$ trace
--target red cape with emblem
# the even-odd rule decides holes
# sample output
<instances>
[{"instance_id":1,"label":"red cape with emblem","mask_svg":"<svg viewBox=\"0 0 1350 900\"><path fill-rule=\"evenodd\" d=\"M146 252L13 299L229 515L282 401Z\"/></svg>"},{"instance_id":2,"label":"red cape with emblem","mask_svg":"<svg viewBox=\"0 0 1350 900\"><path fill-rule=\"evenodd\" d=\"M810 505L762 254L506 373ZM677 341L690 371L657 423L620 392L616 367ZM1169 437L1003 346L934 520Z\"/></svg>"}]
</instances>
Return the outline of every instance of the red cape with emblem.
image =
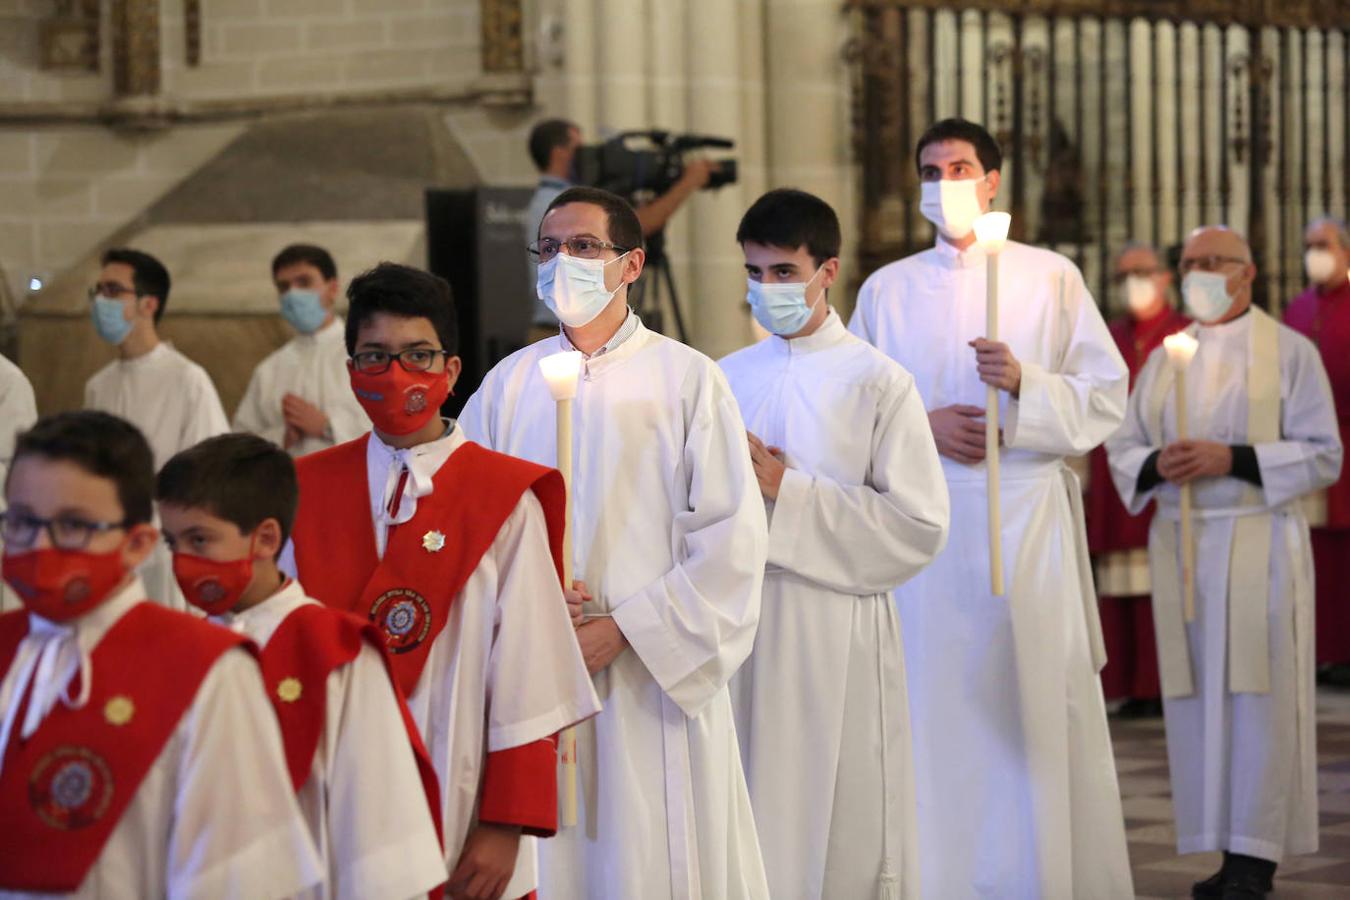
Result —
<instances>
[{"instance_id":1,"label":"red cape with emblem","mask_svg":"<svg viewBox=\"0 0 1350 900\"><path fill-rule=\"evenodd\" d=\"M16 730L5 749L0 785L0 888L25 891L63 893L77 891L157 757L194 699L203 680L221 655L236 646L252 647L242 636L186 615L144 601L120 617L91 653L93 684L87 704L74 710L58 702L27 741L21 741ZM27 612L0 614L0 674L8 670L28 629Z\"/></svg>"},{"instance_id":2,"label":"red cape with emblem","mask_svg":"<svg viewBox=\"0 0 1350 900\"><path fill-rule=\"evenodd\" d=\"M442 836L437 776L385 653L383 637L370 623L321 605L302 605L291 612L279 625L259 655L268 696L279 719L290 777L297 793L312 774L313 762L327 716L327 679L332 672L356 659L364 641L376 649L385 665L416 760L438 838Z\"/></svg>"},{"instance_id":3,"label":"red cape with emblem","mask_svg":"<svg viewBox=\"0 0 1350 900\"><path fill-rule=\"evenodd\" d=\"M431 646L447 622L450 607L527 489L533 491L543 507L554 563L560 578L565 491L559 472L486 449L470 441L460 445L433 477L434 491L421 499L412 519L391 529L383 559L377 557L366 468L367 436L297 460L301 499L292 536L298 578L308 593L328 606L370 619L383 635L400 689L408 696L414 692Z\"/></svg>"}]
</instances>

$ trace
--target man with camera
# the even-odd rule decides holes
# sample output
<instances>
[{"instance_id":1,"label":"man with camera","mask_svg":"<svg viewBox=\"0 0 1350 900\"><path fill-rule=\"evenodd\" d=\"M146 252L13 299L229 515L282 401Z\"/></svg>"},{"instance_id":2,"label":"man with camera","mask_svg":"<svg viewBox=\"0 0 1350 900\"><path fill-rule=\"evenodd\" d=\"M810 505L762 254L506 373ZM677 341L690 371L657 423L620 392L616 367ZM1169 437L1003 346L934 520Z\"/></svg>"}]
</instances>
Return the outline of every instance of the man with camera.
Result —
<instances>
[{"instance_id":1,"label":"man with camera","mask_svg":"<svg viewBox=\"0 0 1350 900\"><path fill-rule=\"evenodd\" d=\"M576 159L582 144L580 128L572 122L561 119L548 119L537 124L530 132L529 152L541 177L528 207L524 225L527 245L534 242L545 211L556 197L579 180ZM667 189L648 202L635 206L644 238L661 232L679 207L691 196L708 185L720 165L714 161L696 158L685 161L682 172ZM559 323L541 299L536 296L528 343L558 334ZM537 263L529 259L528 284L534 284L537 276Z\"/></svg>"}]
</instances>

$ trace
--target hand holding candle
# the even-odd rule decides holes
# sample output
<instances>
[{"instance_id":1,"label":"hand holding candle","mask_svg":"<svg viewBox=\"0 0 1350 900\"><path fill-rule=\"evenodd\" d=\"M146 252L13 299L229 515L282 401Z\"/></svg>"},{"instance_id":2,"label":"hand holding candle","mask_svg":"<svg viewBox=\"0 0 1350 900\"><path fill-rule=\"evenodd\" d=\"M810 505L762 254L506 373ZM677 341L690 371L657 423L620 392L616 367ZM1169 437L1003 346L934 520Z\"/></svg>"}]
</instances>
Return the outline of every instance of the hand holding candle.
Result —
<instances>
[{"instance_id":1,"label":"hand holding candle","mask_svg":"<svg viewBox=\"0 0 1350 900\"><path fill-rule=\"evenodd\" d=\"M991 385L986 385L986 464L988 507L989 556L991 592L997 597L1005 593L1004 584L1001 533L999 444L999 406L998 389ZM1006 243L1011 218L1010 214L1002 212L989 212L976 219L974 225L977 241L986 254L987 262L986 327L985 338L990 341L998 341L998 257Z\"/></svg>"},{"instance_id":2,"label":"hand holding candle","mask_svg":"<svg viewBox=\"0 0 1350 900\"><path fill-rule=\"evenodd\" d=\"M563 477L566 493L562 557L563 565L562 585L572 586L572 425L571 404L576 395L583 356L579 351L566 351L547 356L539 360L540 369L556 406L556 451L557 467ZM563 773L561 789L562 797L561 823L564 827L575 826L577 819L577 806L576 737L574 728L567 728L560 736L561 757Z\"/></svg>"},{"instance_id":3,"label":"hand holding candle","mask_svg":"<svg viewBox=\"0 0 1350 900\"><path fill-rule=\"evenodd\" d=\"M1169 363L1175 374L1176 425L1178 440L1183 441L1189 439L1187 418L1185 372L1198 348L1198 341L1184 332L1178 332L1165 338L1163 344ZM1195 555L1193 534L1191 485L1185 482L1180 487L1180 526L1182 550L1182 570L1184 618L1187 623L1194 620Z\"/></svg>"}]
</instances>

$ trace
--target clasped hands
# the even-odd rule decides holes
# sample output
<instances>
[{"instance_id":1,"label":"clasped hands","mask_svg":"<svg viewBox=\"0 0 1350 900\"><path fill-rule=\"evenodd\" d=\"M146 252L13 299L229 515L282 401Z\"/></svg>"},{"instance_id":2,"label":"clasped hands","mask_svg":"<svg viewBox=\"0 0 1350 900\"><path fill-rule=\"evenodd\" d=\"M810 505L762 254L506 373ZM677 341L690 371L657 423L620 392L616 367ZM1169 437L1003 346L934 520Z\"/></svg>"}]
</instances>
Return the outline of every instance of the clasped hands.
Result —
<instances>
[{"instance_id":1,"label":"clasped hands","mask_svg":"<svg viewBox=\"0 0 1350 900\"><path fill-rule=\"evenodd\" d=\"M934 410L928 414L938 453L966 465L981 463L986 457L984 408L967 404L955 404ZM979 338L968 343L975 350L977 371L982 382L1009 393L1016 398L1020 392L1022 367L1006 343Z\"/></svg>"},{"instance_id":2,"label":"clasped hands","mask_svg":"<svg viewBox=\"0 0 1350 900\"><path fill-rule=\"evenodd\" d=\"M583 580L573 580L571 588L564 591L567 607L580 649L589 673L593 675L608 667L628 646L628 642L612 617L606 616L587 619L583 611L583 604L594 599Z\"/></svg>"}]
</instances>

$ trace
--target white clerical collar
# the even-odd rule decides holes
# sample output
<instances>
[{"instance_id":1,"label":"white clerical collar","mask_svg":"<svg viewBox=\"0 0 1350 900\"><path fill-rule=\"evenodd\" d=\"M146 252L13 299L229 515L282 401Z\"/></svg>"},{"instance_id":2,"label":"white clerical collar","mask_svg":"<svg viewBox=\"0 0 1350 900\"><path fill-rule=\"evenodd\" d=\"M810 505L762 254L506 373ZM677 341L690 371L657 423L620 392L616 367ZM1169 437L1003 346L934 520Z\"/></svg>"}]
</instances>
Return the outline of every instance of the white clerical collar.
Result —
<instances>
[{"instance_id":1,"label":"white clerical collar","mask_svg":"<svg viewBox=\"0 0 1350 900\"><path fill-rule=\"evenodd\" d=\"M985 262L986 256L982 248L977 241L962 251L939 235L935 239L934 249L944 264L958 268L968 268Z\"/></svg>"},{"instance_id":2,"label":"white clerical collar","mask_svg":"<svg viewBox=\"0 0 1350 900\"><path fill-rule=\"evenodd\" d=\"M266 645L279 625L298 607L317 602L307 597L299 582L288 577L282 587L262 602L240 612L228 612L221 615L209 617L210 621L250 638L261 647Z\"/></svg>"},{"instance_id":3,"label":"white clerical collar","mask_svg":"<svg viewBox=\"0 0 1350 900\"><path fill-rule=\"evenodd\" d=\"M120 366L125 369L135 369L143 367L152 366L170 354L171 344L161 339L151 350L137 357L130 359L117 359Z\"/></svg>"},{"instance_id":4,"label":"white clerical collar","mask_svg":"<svg viewBox=\"0 0 1350 900\"><path fill-rule=\"evenodd\" d=\"M298 333L294 339L302 343L325 343L334 342L340 339L345 340L345 326L342 318L335 315L331 321L310 334Z\"/></svg>"},{"instance_id":5,"label":"white clerical collar","mask_svg":"<svg viewBox=\"0 0 1350 900\"><path fill-rule=\"evenodd\" d=\"M770 336L775 349L793 355L807 354L830 348L843 340L847 332L837 312L830 306L827 317L813 333L790 339L776 335Z\"/></svg>"},{"instance_id":6,"label":"white clerical collar","mask_svg":"<svg viewBox=\"0 0 1350 900\"><path fill-rule=\"evenodd\" d=\"M379 507L374 510L377 524L396 525L410 520L416 508L416 500L433 492L433 478L455 450L466 441L463 431L454 420L449 420L444 434L438 439L404 449L390 447L371 432L367 450L368 470L372 478L371 486L372 502L377 502L375 489L380 483L379 473L384 472L383 489L379 491ZM388 512L403 469L408 471L397 513L391 517Z\"/></svg>"}]
</instances>

